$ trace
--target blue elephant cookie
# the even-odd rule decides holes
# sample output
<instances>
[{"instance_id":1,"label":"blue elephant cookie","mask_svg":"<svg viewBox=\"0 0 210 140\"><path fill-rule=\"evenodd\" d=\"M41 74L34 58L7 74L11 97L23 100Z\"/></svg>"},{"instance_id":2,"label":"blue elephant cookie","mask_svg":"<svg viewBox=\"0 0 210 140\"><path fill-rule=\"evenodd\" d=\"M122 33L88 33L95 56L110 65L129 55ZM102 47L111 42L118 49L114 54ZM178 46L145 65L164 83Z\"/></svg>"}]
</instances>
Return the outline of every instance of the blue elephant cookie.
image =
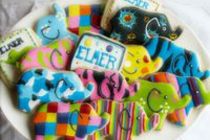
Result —
<instances>
[{"instance_id":1,"label":"blue elephant cookie","mask_svg":"<svg viewBox=\"0 0 210 140\"><path fill-rule=\"evenodd\" d=\"M77 74L73 72L66 72L62 71L58 72L45 69L32 69L22 74L20 79L17 85L18 97L18 101L19 103L18 108L23 111L28 112L35 108L38 104L42 103L55 102L70 101L75 102L86 99L88 97L89 97L94 89L94 85L90 83L87 84L85 88Z\"/></svg>"},{"instance_id":2,"label":"blue elephant cookie","mask_svg":"<svg viewBox=\"0 0 210 140\"><path fill-rule=\"evenodd\" d=\"M151 38L155 36L163 36L168 38L172 40L176 40L181 34L182 33L182 29L180 27L176 27L174 31L169 22L167 16L161 13L148 12L135 7L125 7L118 11L115 16L111 19L110 23L112 28L111 31L110 37L127 44L142 44L146 42Z\"/></svg>"},{"instance_id":3,"label":"blue elephant cookie","mask_svg":"<svg viewBox=\"0 0 210 140\"><path fill-rule=\"evenodd\" d=\"M66 14L64 9L59 5L55 3L56 4L53 4L54 13L53 15L49 15L41 18L42 19L39 19L35 26L36 32L42 41L42 45L46 45L56 40L61 39L67 37L75 42L79 41L78 40L78 36L73 33L69 32L67 28L66 21Z\"/></svg>"},{"instance_id":4,"label":"blue elephant cookie","mask_svg":"<svg viewBox=\"0 0 210 140\"><path fill-rule=\"evenodd\" d=\"M145 46L149 53L152 58L153 59L159 57L161 57L163 60L163 65L160 71L172 73L178 76L193 76L198 78L202 80L204 80L210 77L210 70L202 71L201 72L200 67L198 59L195 53L191 51L184 49L178 46L174 43L173 42L163 38L155 37L146 43Z\"/></svg>"}]
</instances>

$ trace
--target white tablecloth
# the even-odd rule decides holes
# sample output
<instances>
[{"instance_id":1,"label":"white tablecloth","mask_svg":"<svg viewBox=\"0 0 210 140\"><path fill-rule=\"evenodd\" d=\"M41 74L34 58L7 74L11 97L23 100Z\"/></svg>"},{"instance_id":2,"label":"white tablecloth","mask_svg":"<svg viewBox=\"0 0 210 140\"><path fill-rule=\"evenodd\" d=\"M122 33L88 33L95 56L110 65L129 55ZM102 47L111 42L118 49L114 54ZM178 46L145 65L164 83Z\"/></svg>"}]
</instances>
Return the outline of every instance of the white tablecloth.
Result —
<instances>
[{"instance_id":1,"label":"white tablecloth","mask_svg":"<svg viewBox=\"0 0 210 140\"><path fill-rule=\"evenodd\" d=\"M182 20L186 23L194 30L205 46L210 54L210 0L162 0L163 4L170 9ZM0 34L2 35L9 31L14 24L18 21L25 15L33 9L40 7L47 4L50 4L49 0L0 0ZM193 125L190 129L176 140L210 140L210 107L208 107L206 112L200 114L199 118ZM3 140L25 140L19 133L15 131L12 127L6 120L3 114L1 112L0 117L0 138ZM170 140L168 137L164 140ZM210 60L206 60L210 62Z\"/></svg>"}]
</instances>

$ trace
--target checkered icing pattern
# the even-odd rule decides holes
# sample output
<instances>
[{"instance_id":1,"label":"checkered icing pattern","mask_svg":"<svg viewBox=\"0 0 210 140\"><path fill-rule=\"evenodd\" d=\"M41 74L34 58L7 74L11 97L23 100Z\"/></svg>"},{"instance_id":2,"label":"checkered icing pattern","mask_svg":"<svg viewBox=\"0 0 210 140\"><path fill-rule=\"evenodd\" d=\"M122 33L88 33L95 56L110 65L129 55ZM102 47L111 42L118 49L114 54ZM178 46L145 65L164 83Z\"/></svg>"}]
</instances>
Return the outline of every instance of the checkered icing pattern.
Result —
<instances>
[{"instance_id":1,"label":"checkered icing pattern","mask_svg":"<svg viewBox=\"0 0 210 140\"><path fill-rule=\"evenodd\" d=\"M98 33L103 33L100 27L100 24L103 12L103 6L99 5L71 5L65 9L67 14L67 26L69 30L70 31L76 34L81 35L86 31L90 31Z\"/></svg>"},{"instance_id":2,"label":"checkered icing pattern","mask_svg":"<svg viewBox=\"0 0 210 140\"><path fill-rule=\"evenodd\" d=\"M65 140L76 140L85 138L86 135L90 134L99 128L99 127L105 120L98 116L93 108L88 104L77 104L71 105L67 103L63 103L51 102L51 103L43 105L38 111L34 118L35 130L36 140L51 140L55 138L55 136L61 137L60 136L66 137L65 138Z\"/></svg>"}]
</instances>

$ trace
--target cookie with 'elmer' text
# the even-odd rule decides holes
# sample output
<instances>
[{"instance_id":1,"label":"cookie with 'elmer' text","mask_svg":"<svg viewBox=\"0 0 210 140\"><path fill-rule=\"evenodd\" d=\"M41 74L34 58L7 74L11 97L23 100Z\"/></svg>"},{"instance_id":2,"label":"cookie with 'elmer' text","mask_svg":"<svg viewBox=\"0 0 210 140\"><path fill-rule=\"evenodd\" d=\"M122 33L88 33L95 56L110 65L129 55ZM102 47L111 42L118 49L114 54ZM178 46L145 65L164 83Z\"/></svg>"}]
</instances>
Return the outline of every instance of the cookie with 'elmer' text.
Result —
<instances>
[{"instance_id":1,"label":"cookie with 'elmer' text","mask_svg":"<svg viewBox=\"0 0 210 140\"><path fill-rule=\"evenodd\" d=\"M45 16L39 19L36 24L35 27L36 32L39 37L42 41L42 45L46 45L56 40L66 38L66 37L72 40L76 43L78 40L78 36L75 34L68 31L66 21L66 14L64 9L59 4L55 3L52 7L54 11L54 14Z\"/></svg>"},{"instance_id":2,"label":"cookie with 'elmer' text","mask_svg":"<svg viewBox=\"0 0 210 140\"><path fill-rule=\"evenodd\" d=\"M133 135L134 136L138 136L144 133L144 132L148 132L154 130L158 126L160 119L159 114L155 113L149 117L148 118L144 110L141 105L136 102L118 102L107 100L101 100L96 102L92 102L91 104L98 114L100 114L104 112L106 112L110 114L110 120L108 124L102 129L98 131L92 135L88 137L88 140L102 140L105 136L111 140L132 140Z\"/></svg>"},{"instance_id":3,"label":"cookie with 'elmer' text","mask_svg":"<svg viewBox=\"0 0 210 140\"><path fill-rule=\"evenodd\" d=\"M18 108L23 111L28 112L32 110L36 107L41 103L57 102L61 102L68 101L75 102L86 99L86 98L90 96L94 89L94 85L90 82L85 85L86 87L83 86L83 84L77 74L73 72L58 71L54 71L47 69L32 69L30 70L25 72L21 77L17 85L18 97Z\"/></svg>"},{"instance_id":4,"label":"cookie with 'elmer' text","mask_svg":"<svg viewBox=\"0 0 210 140\"><path fill-rule=\"evenodd\" d=\"M121 72L127 81L127 82L132 83L137 80L149 74L156 72L162 67L163 63L162 59L159 57L155 58L157 59L152 60L148 52L145 48L144 46L134 45L127 45L127 54L124 62L122 67L122 71Z\"/></svg>"},{"instance_id":5,"label":"cookie with 'elmer' text","mask_svg":"<svg viewBox=\"0 0 210 140\"><path fill-rule=\"evenodd\" d=\"M182 29L180 27L176 27L174 30L171 26L167 16L165 14L145 11L135 7L127 7L120 9L116 14L111 20L110 23L112 28L110 37L115 39L123 43L128 44L139 44L141 45L145 43L150 39L153 37L157 36L161 36L166 37L172 40L176 40L182 33Z\"/></svg>"},{"instance_id":6,"label":"cookie with 'elmer' text","mask_svg":"<svg viewBox=\"0 0 210 140\"><path fill-rule=\"evenodd\" d=\"M192 109L202 105L206 105L210 104L210 91L207 91L205 87L203 82L199 79L195 77L178 76L168 73L160 72L149 76L146 79L153 82L162 83L168 83L172 85L173 85L177 92L180 97L187 95L191 96L192 100L191 101L185 108L177 110L174 112L168 115L168 119L172 122L177 124L178 125L182 125L182 126L187 124L187 117L189 116L190 112Z\"/></svg>"},{"instance_id":7,"label":"cookie with 'elmer' text","mask_svg":"<svg viewBox=\"0 0 210 140\"><path fill-rule=\"evenodd\" d=\"M149 11L157 11L159 10L161 6L158 0L108 0L108 1L105 8L103 17L102 18L101 24L102 28L106 30L106 31L110 31L111 27L110 22L111 18L117 13L117 11L124 7L129 6L134 6L140 9L143 9Z\"/></svg>"},{"instance_id":8,"label":"cookie with 'elmer' text","mask_svg":"<svg viewBox=\"0 0 210 140\"><path fill-rule=\"evenodd\" d=\"M69 64L70 58L73 53L74 48L75 49L75 42L67 38L64 39L58 40L57 40L48 45L43 47L35 48L31 50L21 59L20 64L20 68L22 72L26 71L33 68L46 68L56 70L66 70Z\"/></svg>"},{"instance_id":9,"label":"cookie with 'elmer' text","mask_svg":"<svg viewBox=\"0 0 210 140\"><path fill-rule=\"evenodd\" d=\"M77 48L71 63L70 69L75 70L73 69L80 68L84 68L102 70L114 70L119 71L121 68L122 63L123 63L126 52L126 47L120 43L114 41L104 36L98 34L90 33L86 33L84 34L83 34L77 46Z\"/></svg>"},{"instance_id":10,"label":"cookie with 'elmer' text","mask_svg":"<svg viewBox=\"0 0 210 140\"><path fill-rule=\"evenodd\" d=\"M104 8L104 5L98 4L88 5L80 4L82 5L75 4L71 4L73 5L70 5L66 8L65 9L67 17L66 18L67 26L68 30L78 35L82 35L84 32L89 31L97 33L103 33L103 31L100 26L102 16Z\"/></svg>"},{"instance_id":11,"label":"cookie with 'elmer' text","mask_svg":"<svg viewBox=\"0 0 210 140\"><path fill-rule=\"evenodd\" d=\"M202 71L200 67L199 61L197 55L193 52L183 48L177 45L171 41L165 38L158 37L154 37L156 38L153 38L145 44L145 47L148 51L152 59L154 59L158 57L161 57L163 61L163 65L161 69L159 70L162 72L168 72L174 74L178 76L193 76L198 78L202 80L204 80L210 77L210 70L206 70Z\"/></svg>"},{"instance_id":12,"label":"cookie with 'elmer' text","mask_svg":"<svg viewBox=\"0 0 210 140\"><path fill-rule=\"evenodd\" d=\"M6 84L7 86L11 86L15 84L18 79L19 71L16 66L19 64L19 60L30 50L35 47L41 46L40 45L40 41L33 31L31 29L27 28L23 28L10 33L1 39L0 42L0 75L3 80Z\"/></svg>"},{"instance_id":13,"label":"cookie with 'elmer' text","mask_svg":"<svg viewBox=\"0 0 210 140\"><path fill-rule=\"evenodd\" d=\"M85 103L79 104L75 104L51 102L52 103L42 105L38 110L33 119L34 126L35 130L35 139L38 140L48 140L46 139L52 140L56 138L57 137L63 138L66 140L84 140L87 135L91 135L95 132L99 130L104 128L108 123L110 118L109 114L105 112L98 114L93 107L89 104Z\"/></svg>"}]
</instances>

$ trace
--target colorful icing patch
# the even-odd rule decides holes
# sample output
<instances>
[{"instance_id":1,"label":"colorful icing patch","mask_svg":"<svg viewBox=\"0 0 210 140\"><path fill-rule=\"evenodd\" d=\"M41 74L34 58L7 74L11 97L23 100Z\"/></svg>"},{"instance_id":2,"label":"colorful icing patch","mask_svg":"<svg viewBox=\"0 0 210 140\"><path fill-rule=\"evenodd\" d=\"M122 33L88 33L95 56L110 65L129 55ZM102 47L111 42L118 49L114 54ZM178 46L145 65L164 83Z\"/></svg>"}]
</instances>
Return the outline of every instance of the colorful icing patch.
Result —
<instances>
[{"instance_id":1,"label":"colorful icing patch","mask_svg":"<svg viewBox=\"0 0 210 140\"><path fill-rule=\"evenodd\" d=\"M181 98L178 95L178 94L175 89L171 84L163 83L157 83L151 82L144 80L139 80L139 83L141 87L136 93L135 95L124 100L127 101L136 101L142 106L146 113L149 117L155 113L158 113L160 116L160 122L158 125L157 130L160 130L163 126L165 120L168 114L173 112L178 109L183 108L187 106L191 100L190 96L188 95L186 95Z\"/></svg>"},{"instance_id":2,"label":"colorful icing patch","mask_svg":"<svg viewBox=\"0 0 210 140\"><path fill-rule=\"evenodd\" d=\"M85 103L81 104L72 104L66 103L50 102L52 103L42 105L38 110L33 119L35 134L35 139L38 140L54 139L57 137L63 138L66 140L84 140L87 135L91 135L92 134L98 130L102 129L106 126L109 121L110 116L108 113L104 112L98 114L91 105Z\"/></svg>"},{"instance_id":3,"label":"colorful icing patch","mask_svg":"<svg viewBox=\"0 0 210 140\"><path fill-rule=\"evenodd\" d=\"M151 59L149 54L147 50L142 46L141 46L129 45L131 46L127 46L127 53L126 58L123 65L122 70L121 72L126 79L129 83L132 83L137 80L149 74L156 72L161 68L163 64L162 63L162 59L160 58L155 59L154 61L152 60Z\"/></svg>"},{"instance_id":4,"label":"colorful icing patch","mask_svg":"<svg viewBox=\"0 0 210 140\"><path fill-rule=\"evenodd\" d=\"M135 94L139 87L139 84L137 83L133 83L132 85L128 85L124 78L121 74L117 72L109 71L100 72L95 70L85 69L77 68L74 72L79 76L81 80L84 85L88 84L89 82L95 85L93 86L95 87L90 97L84 101L94 101L102 99L109 99L117 101L121 101L125 98L131 96L132 96Z\"/></svg>"},{"instance_id":5,"label":"colorful icing patch","mask_svg":"<svg viewBox=\"0 0 210 140\"><path fill-rule=\"evenodd\" d=\"M82 35L84 32L89 31L97 33L103 33L103 32L100 26L102 16L104 7L100 4L98 4L93 5L70 5L65 9L66 11L67 16L66 20L67 24L67 28L72 32L79 35Z\"/></svg>"},{"instance_id":6,"label":"colorful icing patch","mask_svg":"<svg viewBox=\"0 0 210 140\"><path fill-rule=\"evenodd\" d=\"M159 13L150 12L134 7L127 7L119 10L110 21L111 27L111 33L110 37L111 37L123 43L130 44L143 44L153 37L157 36L161 36L166 37L172 40L176 40L181 34L182 33L182 29L180 27L176 27L175 30L173 30L166 15ZM117 38L116 39L116 34L121 36Z\"/></svg>"},{"instance_id":7,"label":"colorful icing patch","mask_svg":"<svg viewBox=\"0 0 210 140\"><path fill-rule=\"evenodd\" d=\"M78 40L78 36L73 33L69 32L67 28L66 21L66 15L65 11L61 6L56 3L52 5L52 7L54 11L54 14L43 17L42 18L38 20L35 27L37 35L39 36L42 41L42 45L46 45L56 40L61 39L66 37L72 40L76 43Z\"/></svg>"},{"instance_id":8,"label":"colorful icing patch","mask_svg":"<svg viewBox=\"0 0 210 140\"><path fill-rule=\"evenodd\" d=\"M103 70L120 70L126 53L126 48L121 44L113 41L104 36L103 36L96 34L90 33L86 33L84 34L83 34L78 44L77 49L74 55L71 66L71 69L81 68L85 68Z\"/></svg>"},{"instance_id":9,"label":"colorful icing patch","mask_svg":"<svg viewBox=\"0 0 210 140\"><path fill-rule=\"evenodd\" d=\"M120 103L113 101L107 101L109 100L103 101L102 100L95 102L91 103L91 104L98 114L105 112L109 113L111 116L110 115L110 120L106 127L90 136L89 135L89 140L93 140L100 139L105 136L108 136L109 139L114 140L132 140L132 136L138 136L143 133L154 129L158 126L159 122L159 115L155 113L149 118L147 116L142 107L136 102L126 102Z\"/></svg>"},{"instance_id":10,"label":"colorful icing patch","mask_svg":"<svg viewBox=\"0 0 210 140\"><path fill-rule=\"evenodd\" d=\"M154 59L160 56L163 60L163 65L160 71L163 72L168 72L174 74L178 76L193 76L198 78L202 80L207 79L209 76L210 78L210 70L202 71L201 71L198 58L197 57L195 53L191 51L189 51L178 46L174 43L166 39L157 37L150 40L150 41L145 44L145 46L149 53L153 60Z\"/></svg>"},{"instance_id":11,"label":"colorful icing patch","mask_svg":"<svg viewBox=\"0 0 210 140\"><path fill-rule=\"evenodd\" d=\"M107 2L103 17L102 16L102 20L101 24L102 28L106 30L107 31L109 31L111 27L110 22L111 19L115 13L118 13L116 12L124 7L133 6L134 6L140 9L143 9L149 11L157 11L160 7L160 3L158 1L154 0L108 0L108 2Z\"/></svg>"},{"instance_id":12,"label":"colorful icing patch","mask_svg":"<svg viewBox=\"0 0 210 140\"><path fill-rule=\"evenodd\" d=\"M0 66L1 74L0 74L2 78L7 85L13 85L16 83L17 79L18 78L17 73L19 73L18 69L15 67L19 65L19 61L29 50L38 46L40 46L40 42L38 39L38 38L32 30L28 28L23 28L13 32L2 38L1 37L0 44Z\"/></svg>"},{"instance_id":13,"label":"colorful icing patch","mask_svg":"<svg viewBox=\"0 0 210 140\"><path fill-rule=\"evenodd\" d=\"M70 58L74 49L75 44L74 43L74 42L68 39L61 39L63 40L59 40L55 41L47 46L36 48L29 51L22 59L20 65L21 71L25 71L34 68L46 68L56 70L66 70L69 64Z\"/></svg>"},{"instance_id":14,"label":"colorful icing patch","mask_svg":"<svg viewBox=\"0 0 210 140\"><path fill-rule=\"evenodd\" d=\"M94 85L90 83L87 83L85 88L76 73L72 72L68 72L60 71L58 72L45 69L32 69L22 74L20 79L17 85L18 97L18 108L23 111L28 112L35 108L35 107L41 103L55 102L70 101L75 102L86 99L88 97L89 97L94 89Z\"/></svg>"},{"instance_id":15,"label":"colorful icing patch","mask_svg":"<svg viewBox=\"0 0 210 140\"><path fill-rule=\"evenodd\" d=\"M177 92L180 97L187 95L191 96L192 99L190 103L183 109L176 110L176 111L168 115L168 119L172 122L177 124L178 125L182 125L182 126L187 124L187 117L192 109L201 105L205 105L210 104L210 92L206 90L206 89L203 83L198 78L192 77L183 77L185 76L180 77L169 73L163 73L159 72L161 73L156 73L148 77L147 79L154 82L168 83L172 85L173 85Z\"/></svg>"}]
</instances>

